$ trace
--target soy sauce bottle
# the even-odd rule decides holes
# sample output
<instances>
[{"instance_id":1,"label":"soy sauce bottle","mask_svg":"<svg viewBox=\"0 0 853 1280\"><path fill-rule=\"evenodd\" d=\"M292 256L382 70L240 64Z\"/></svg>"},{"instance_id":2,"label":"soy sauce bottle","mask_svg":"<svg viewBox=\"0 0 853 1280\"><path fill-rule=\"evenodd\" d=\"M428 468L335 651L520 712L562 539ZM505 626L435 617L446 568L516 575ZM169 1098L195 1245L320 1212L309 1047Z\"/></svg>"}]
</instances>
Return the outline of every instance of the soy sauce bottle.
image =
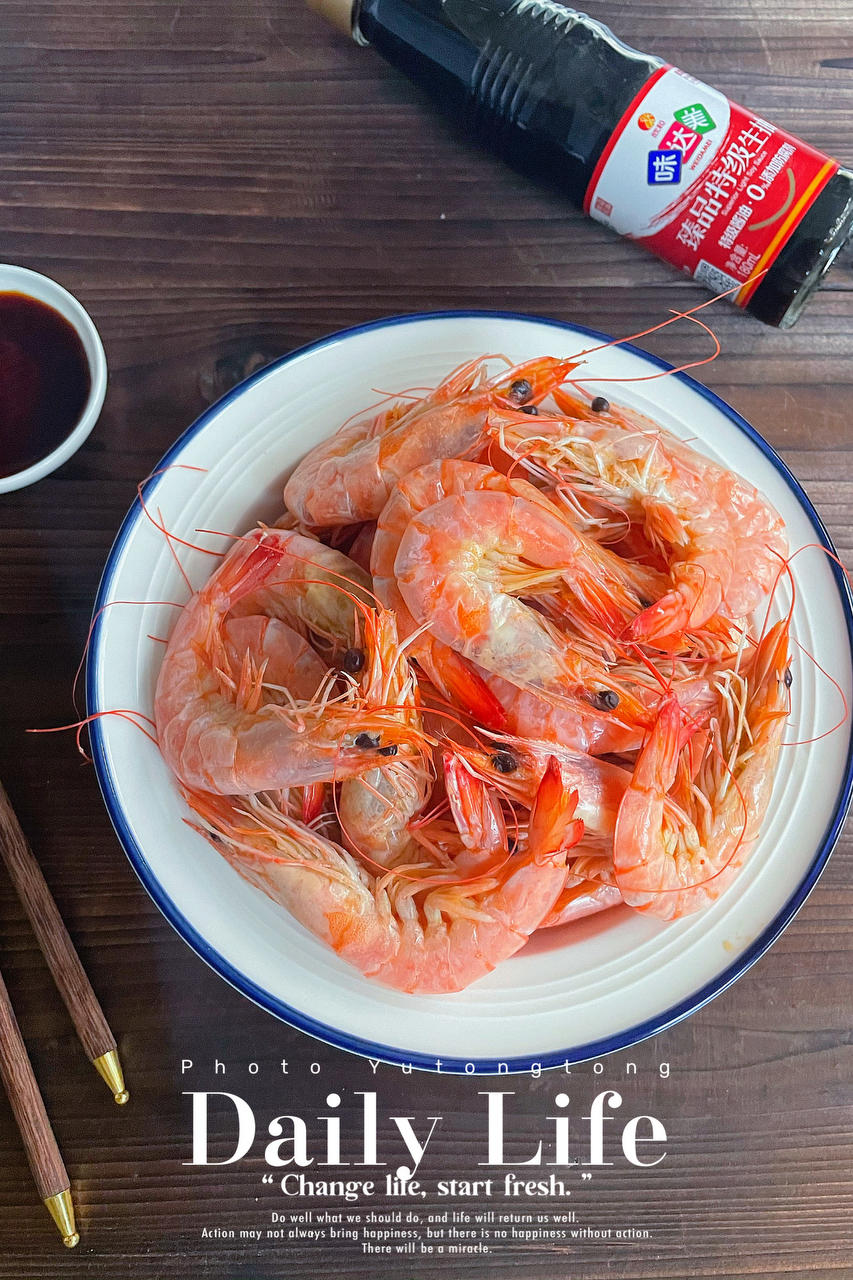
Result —
<instances>
[{"instance_id":1,"label":"soy sauce bottle","mask_svg":"<svg viewBox=\"0 0 853 1280\"><path fill-rule=\"evenodd\" d=\"M601 23L551 0L310 0L308 4L360 43L370 45L429 92L482 141L516 168L557 186L594 219L637 242L770 325L789 328L846 241L853 226L853 172L683 72L622 43Z\"/></svg>"}]
</instances>

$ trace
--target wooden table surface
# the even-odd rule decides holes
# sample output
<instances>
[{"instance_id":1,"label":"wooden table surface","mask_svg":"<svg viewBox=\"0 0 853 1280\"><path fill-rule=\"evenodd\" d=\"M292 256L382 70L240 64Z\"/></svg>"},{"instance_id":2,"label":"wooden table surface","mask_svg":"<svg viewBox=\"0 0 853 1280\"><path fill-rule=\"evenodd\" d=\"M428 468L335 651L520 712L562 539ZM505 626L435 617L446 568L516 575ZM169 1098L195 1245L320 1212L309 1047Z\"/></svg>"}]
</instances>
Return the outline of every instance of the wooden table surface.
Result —
<instances>
[{"instance_id":1,"label":"wooden table surface","mask_svg":"<svg viewBox=\"0 0 853 1280\"><path fill-rule=\"evenodd\" d=\"M340 1269L351 1275L585 1277L853 1275L850 1114L851 844L843 840L805 908L767 956L706 1009L652 1041L572 1074L572 1093L586 1102L602 1080L670 1127L669 1158L653 1170L605 1170L579 1194L588 1224L651 1229L649 1243L507 1246L489 1257L381 1262L346 1244L249 1244L238 1235L283 1206L258 1157L223 1169L189 1169L189 1110L181 1088L229 1088L250 1098L262 1123L283 1111L314 1115L331 1088L378 1089L385 1113L446 1116L431 1157L434 1176L475 1176L482 1130L474 1121L478 1080L404 1076L321 1045L256 1009L209 970L175 934L143 892L113 834L92 771L76 754L72 735L30 736L25 730L72 719L70 693L103 560L139 481L202 408L256 366L326 332L395 312L484 306L532 311L626 335L702 299L697 288L470 147L378 56L343 40L294 0L3 0L0 10L0 257L56 276L87 305L103 335L112 376L104 413L85 448L48 481L0 499L0 771L118 1037L133 1100L119 1111L81 1053L18 903L0 876L0 960L73 1181L83 1242L66 1254L36 1198L7 1106L0 1101L0 1277L209 1277L283 1280ZM591 6L632 44L654 50L847 162L853 161L853 10L841 0L708 0L702 5L645 0ZM792 333L776 333L720 304L712 318L724 352L701 376L756 425L799 476L850 564L853 478L848 399L853 381L853 279L839 269ZM690 326L673 326L649 345L676 363L705 354L708 340ZM516 1081L518 1107L540 1126L563 1076ZM203 1229L237 1228L237 1240L203 1240ZM183 1057L195 1060L191 1086L179 1074ZM213 1073L214 1058L228 1064L227 1084Z\"/></svg>"}]
</instances>

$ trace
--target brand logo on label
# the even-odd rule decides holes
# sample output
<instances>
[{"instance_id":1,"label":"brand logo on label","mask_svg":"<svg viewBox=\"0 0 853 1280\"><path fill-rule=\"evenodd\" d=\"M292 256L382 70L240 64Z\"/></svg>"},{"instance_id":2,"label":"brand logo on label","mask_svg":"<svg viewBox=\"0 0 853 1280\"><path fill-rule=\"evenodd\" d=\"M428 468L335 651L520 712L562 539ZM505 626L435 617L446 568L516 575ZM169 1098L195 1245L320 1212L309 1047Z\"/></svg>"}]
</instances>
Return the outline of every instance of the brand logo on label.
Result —
<instances>
[{"instance_id":1,"label":"brand logo on label","mask_svg":"<svg viewBox=\"0 0 853 1280\"><path fill-rule=\"evenodd\" d=\"M674 112L675 119L699 134L704 134L716 128L716 123L707 108L701 103L695 103L679 109Z\"/></svg>"},{"instance_id":2,"label":"brand logo on label","mask_svg":"<svg viewBox=\"0 0 853 1280\"><path fill-rule=\"evenodd\" d=\"M808 209L838 169L834 161L674 68L659 68L632 103L609 140L589 184L584 201L585 210L620 234L629 236L716 291L737 291L737 305L746 305Z\"/></svg>"},{"instance_id":3,"label":"brand logo on label","mask_svg":"<svg viewBox=\"0 0 853 1280\"><path fill-rule=\"evenodd\" d=\"M668 130L660 144L662 149L674 149L681 152L684 160L688 159L695 149L701 143L702 135L682 123L674 122Z\"/></svg>"},{"instance_id":4,"label":"brand logo on label","mask_svg":"<svg viewBox=\"0 0 853 1280\"><path fill-rule=\"evenodd\" d=\"M683 152L679 149L652 149L648 154L647 180L649 185L673 185L680 182L681 175Z\"/></svg>"}]
</instances>

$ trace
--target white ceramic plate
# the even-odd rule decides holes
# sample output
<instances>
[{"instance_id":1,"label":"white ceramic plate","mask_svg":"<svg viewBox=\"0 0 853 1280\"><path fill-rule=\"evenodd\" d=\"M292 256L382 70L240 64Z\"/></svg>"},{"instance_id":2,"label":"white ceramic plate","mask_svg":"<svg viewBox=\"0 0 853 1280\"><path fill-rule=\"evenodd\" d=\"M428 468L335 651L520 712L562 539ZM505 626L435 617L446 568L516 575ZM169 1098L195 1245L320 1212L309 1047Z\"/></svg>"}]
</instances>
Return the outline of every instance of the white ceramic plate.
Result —
<instances>
[{"instance_id":1,"label":"white ceramic plate","mask_svg":"<svg viewBox=\"0 0 853 1280\"><path fill-rule=\"evenodd\" d=\"M364 979L237 874L184 821L184 805L155 746L123 719L105 716L92 724L94 756L102 790L119 838L146 888L181 935L220 974L257 1003L294 1025L336 1045L384 1060L446 1071L485 1072L581 1060L627 1046L683 1018L723 989L759 957L786 926L813 886L838 836L851 793L850 725L808 746L783 747L772 803L760 839L738 881L707 912L665 925L622 908L540 936L490 976L457 996L415 997L390 990ZM281 509L281 476L313 445L382 391L435 383L454 365L479 353L500 350L518 362L540 355L568 356L600 343L602 335L548 321L497 313L449 313L398 318L345 331L294 353L250 378L205 413L177 442L144 492L147 503L176 535L220 549L228 543L195 530L245 531L259 518L274 519ZM771 448L726 404L684 375L600 389L638 408L749 479L783 514L792 548L830 541L806 496ZM135 707L149 714L163 646L148 637L169 635L176 609L155 602L141 607L120 603L97 614L87 675L89 712ZM797 587L791 634L852 698L851 607L845 579L830 558L813 548L795 559ZM96 608L115 601L184 601L188 593L164 539L134 504L119 533L104 572ZM840 693L796 648L789 740L812 739L842 718ZM593 376L636 378L668 366L624 345L597 352L587 362ZM191 582L201 584L216 563L202 553L179 548ZM775 617L789 609L790 588L783 583L772 606Z\"/></svg>"}]
</instances>

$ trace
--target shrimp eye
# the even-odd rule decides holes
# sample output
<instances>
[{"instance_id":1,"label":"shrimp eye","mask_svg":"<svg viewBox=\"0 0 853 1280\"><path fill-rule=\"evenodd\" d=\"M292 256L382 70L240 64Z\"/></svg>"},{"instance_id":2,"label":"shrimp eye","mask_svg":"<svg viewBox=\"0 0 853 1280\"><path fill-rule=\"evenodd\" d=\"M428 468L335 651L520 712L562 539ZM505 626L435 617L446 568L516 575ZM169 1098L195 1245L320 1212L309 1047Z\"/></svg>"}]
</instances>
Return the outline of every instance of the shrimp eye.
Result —
<instances>
[{"instance_id":1,"label":"shrimp eye","mask_svg":"<svg viewBox=\"0 0 853 1280\"><path fill-rule=\"evenodd\" d=\"M355 746L367 749L378 749L380 740L379 735L374 735L366 732L362 732L357 735L355 739Z\"/></svg>"},{"instance_id":2,"label":"shrimp eye","mask_svg":"<svg viewBox=\"0 0 853 1280\"><path fill-rule=\"evenodd\" d=\"M348 648L343 655L342 664L343 670L351 674L356 674L363 669L365 662L365 654L363 650L358 648Z\"/></svg>"},{"instance_id":3,"label":"shrimp eye","mask_svg":"<svg viewBox=\"0 0 853 1280\"><path fill-rule=\"evenodd\" d=\"M593 706L602 711L614 711L619 705L619 696L615 691L609 690L601 690L590 695L590 700Z\"/></svg>"},{"instance_id":4,"label":"shrimp eye","mask_svg":"<svg viewBox=\"0 0 853 1280\"><path fill-rule=\"evenodd\" d=\"M499 750L492 754L491 758L491 762L494 768L500 773L507 774L514 772L519 767L519 763L515 756L509 751L505 750Z\"/></svg>"},{"instance_id":5,"label":"shrimp eye","mask_svg":"<svg viewBox=\"0 0 853 1280\"><path fill-rule=\"evenodd\" d=\"M596 396L592 401L590 406L592 411L598 413L605 413L610 411L610 402L603 396Z\"/></svg>"},{"instance_id":6,"label":"shrimp eye","mask_svg":"<svg viewBox=\"0 0 853 1280\"><path fill-rule=\"evenodd\" d=\"M538 408L534 405L526 405L521 407L521 412L533 416L538 416L539 412Z\"/></svg>"},{"instance_id":7,"label":"shrimp eye","mask_svg":"<svg viewBox=\"0 0 853 1280\"><path fill-rule=\"evenodd\" d=\"M397 755L398 751L398 747L396 744L392 744L378 749L378 754L382 756L392 757Z\"/></svg>"},{"instance_id":8,"label":"shrimp eye","mask_svg":"<svg viewBox=\"0 0 853 1280\"><path fill-rule=\"evenodd\" d=\"M533 389L531 383L525 378L522 378L514 380L510 385L507 398L515 404L520 406L525 404L531 397L533 393Z\"/></svg>"},{"instance_id":9,"label":"shrimp eye","mask_svg":"<svg viewBox=\"0 0 853 1280\"><path fill-rule=\"evenodd\" d=\"M784 675L784 683L786 688L790 689L793 683L793 675L790 666L786 668Z\"/></svg>"}]
</instances>

